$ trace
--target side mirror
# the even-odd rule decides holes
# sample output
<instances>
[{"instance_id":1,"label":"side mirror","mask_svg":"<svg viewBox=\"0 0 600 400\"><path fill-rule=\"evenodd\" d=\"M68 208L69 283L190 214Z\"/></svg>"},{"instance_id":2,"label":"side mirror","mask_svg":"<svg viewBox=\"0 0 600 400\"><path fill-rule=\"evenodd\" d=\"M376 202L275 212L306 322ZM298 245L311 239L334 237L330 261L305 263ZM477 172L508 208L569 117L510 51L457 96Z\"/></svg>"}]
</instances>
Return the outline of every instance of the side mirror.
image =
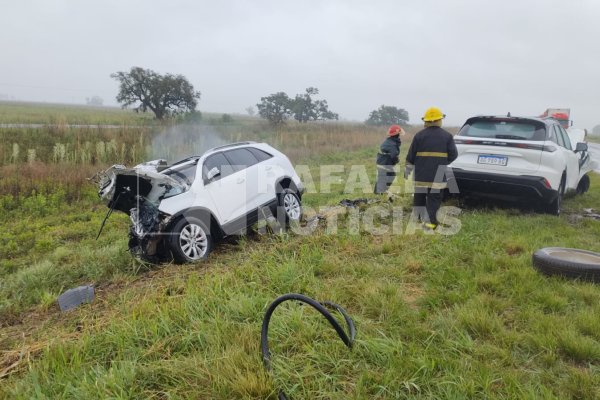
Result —
<instances>
[{"instance_id":1,"label":"side mirror","mask_svg":"<svg viewBox=\"0 0 600 400\"><path fill-rule=\"evenodd\" d=\"M210 171L209 170L207 174L207 178L209 181L211 180L215 177L221 174L218 168L217 167L213 167Z\"/></svg>"},{"instance_id":2,"label":"side mirror","mask_svg":"<svg viewBox=\"0 0 600 400\"><path fill-rule=\"evenodd\" d=\"M576 145L575 152L584 152L588 151L588 147L587 143L579 142Z\"/></svg>"}]
</instances>

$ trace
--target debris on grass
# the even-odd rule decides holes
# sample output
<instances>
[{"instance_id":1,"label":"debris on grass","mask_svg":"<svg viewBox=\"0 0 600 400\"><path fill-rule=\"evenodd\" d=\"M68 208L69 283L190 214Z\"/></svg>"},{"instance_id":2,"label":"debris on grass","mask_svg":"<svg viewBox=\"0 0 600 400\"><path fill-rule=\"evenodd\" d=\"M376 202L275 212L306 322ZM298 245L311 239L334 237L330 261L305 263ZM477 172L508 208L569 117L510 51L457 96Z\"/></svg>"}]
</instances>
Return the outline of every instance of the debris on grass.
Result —
<instances>
[{"instance_id":1,"label":"debris on grass","mask_svg":"<svg viewBox=\"0 0 600 400\"><path fill-rule=\"evenodd\" d=\"M94 299L94 288L91 286L79 286L79 287L68 290L61 295L58 299L58 303L61 311L67 311L77 307L84 303L91 303Z\"/></svg>"}]
</instances>

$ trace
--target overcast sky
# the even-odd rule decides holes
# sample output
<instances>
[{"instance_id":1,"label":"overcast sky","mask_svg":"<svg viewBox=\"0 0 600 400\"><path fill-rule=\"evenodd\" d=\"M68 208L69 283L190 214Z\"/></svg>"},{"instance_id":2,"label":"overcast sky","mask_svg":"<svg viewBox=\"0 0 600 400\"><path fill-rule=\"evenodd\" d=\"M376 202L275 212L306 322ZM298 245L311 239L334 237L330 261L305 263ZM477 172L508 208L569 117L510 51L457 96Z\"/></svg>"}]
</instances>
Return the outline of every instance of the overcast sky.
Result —
<instances>
[{"instance_id":1,"label":"overcast sky","mask_svg":"<svg viewBox=\"0 0 600 400\"><path fill-rule=\"evenodd\" d=\"M407 109L412 123L417 123L425 109L433 104L446 112L448 124L461 124L469 115L482 114L538 115L548 107L570 107L575 126L591 128L600 122L600 0L409 1L307 0L136 1L120 0L0 0L0 98L55 102L84 103L87 96L99 95L106 104L116 104L117 84L108 75L137 66L186 76L202 95L198 109L208 112L244 113L246 108L259 102L259 98L281 90L293 96L311 85L320 89L320 95L342 119L363 120L382 103Z\"/></svg>"}]
</instances>

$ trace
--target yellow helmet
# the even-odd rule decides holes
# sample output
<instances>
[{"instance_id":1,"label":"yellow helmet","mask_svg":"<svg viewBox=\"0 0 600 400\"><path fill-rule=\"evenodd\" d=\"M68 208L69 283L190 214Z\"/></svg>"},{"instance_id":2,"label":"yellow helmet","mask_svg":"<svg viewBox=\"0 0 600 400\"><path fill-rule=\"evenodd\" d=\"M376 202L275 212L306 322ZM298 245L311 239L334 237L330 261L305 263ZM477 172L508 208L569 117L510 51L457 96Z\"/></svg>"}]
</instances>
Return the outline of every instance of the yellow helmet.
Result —
<instances>
[{"instance_id":1,"label":"yellow helmet","mask_svg":"<svg viewBox=\"0 0 600 400\"><path fill-rule=\"evenodd\" d=\"M423 117L422 118L423 121L428 122L436 121L445 118L445 116L439 108L435 107L431 107L426 110L426 111Z\"/></svg>"}]
</instances>

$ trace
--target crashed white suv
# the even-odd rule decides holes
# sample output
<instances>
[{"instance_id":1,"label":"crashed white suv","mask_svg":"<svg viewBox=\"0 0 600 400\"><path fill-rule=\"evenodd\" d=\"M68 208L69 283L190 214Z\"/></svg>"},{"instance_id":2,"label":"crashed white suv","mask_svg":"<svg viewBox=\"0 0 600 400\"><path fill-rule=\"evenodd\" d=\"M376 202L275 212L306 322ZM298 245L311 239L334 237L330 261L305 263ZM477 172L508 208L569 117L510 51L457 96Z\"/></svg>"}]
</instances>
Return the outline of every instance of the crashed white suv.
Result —
<instances>
[{"instance_id":1,"label":"crashed white suv","mask_svg":"<svg viewBox=\"0 0 600 400\"><path fill-rule=\"evenodd\" d=\"M584 193L589 189L590 180L586 174L593 169L586 143L581 142L573 143L569 135L557 120L550 118L526 118L506 116L478 116L468 119L455 137L458 153L457 159L450 165L460 196L477 195L505 199L526 198L532 201L545 211L556 215L560 213L562 198L564 194L570 191ZM448 186L452 187L451 177Z\"/></svg>"},{"instance_id":2,"label":"crashed white suv","mask_svg":"<svg viewBox=\"0 0 600 400\"><path fill-rule=\"evenodd\" d=\"M214 241L226 236L245 233L246 229L264 218L276 217L283 226L292 221L298 221L301 216L301 198L304 188L289 159L282 153L264 143L244 142L214 148L199 156L189 157L167 167L166 160L155 160L129 169L117 164L104 172L99 183L99 194L111 210L118 210L129 214L131 221L129 247L133 254L149 260L159 260L171 256L176 262L188 262L206 258L213 247Z\"/></svg>"}]
</instances>

